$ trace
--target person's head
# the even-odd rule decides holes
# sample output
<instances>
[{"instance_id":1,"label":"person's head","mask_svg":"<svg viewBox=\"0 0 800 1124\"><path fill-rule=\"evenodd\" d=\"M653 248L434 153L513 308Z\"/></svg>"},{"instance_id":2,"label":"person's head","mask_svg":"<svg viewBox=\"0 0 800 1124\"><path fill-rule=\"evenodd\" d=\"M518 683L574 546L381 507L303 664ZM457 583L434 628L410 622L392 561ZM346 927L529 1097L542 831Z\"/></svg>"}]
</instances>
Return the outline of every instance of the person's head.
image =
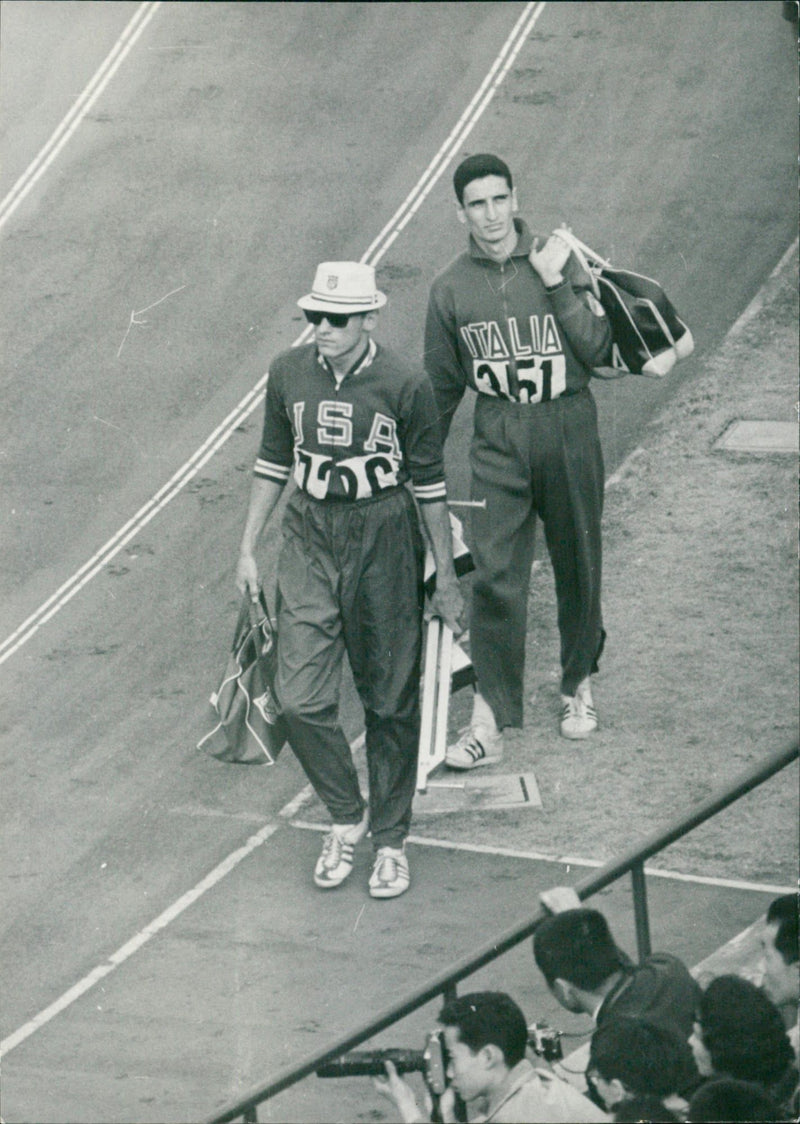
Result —
<instances>
[{"instance_id":1,"label":"person's head","mask_svg":"<svg viewBox=\"0 0 800 1124\"><path fill-rule=\"evenodd\" d=\"M795 1058L779 1011L767 996L752 982L736 975L724 975L713 979L701 997L695 1025L690 1041L701 1074L724 1076L771 1085L781 1080Z\"/></svg>"},{"instance_id":2,"label":"person's head","mask_svg":"<svg viewBox=\"0 0 800 1124\"><path fill-rule=\"evenodd\" d=\"M704 1083L691 1099L687 1119L692 1124L705 1124L711 1122L763 1122L767 1124L784 1119L784 1115L779 1107L759 1084L721 1077Z\"/></svg>"},{"instance_id":3,"label":"person's head","mask_svg":"<svg viewBox=\"0 0 800 1124\"><path fill-rule=\"evenodd\" d=\"M517 202L510 170L505 162L494 154L482 153L467 157L456 169L452 180L458 204L458 216L478 242L486 247L499 246L513 236L513 216L517 208Z\"/></svg>"},{"instance_id":4,"label":"person's head","mask_svg":"<svg viewBox=\"0 0 800 1124\"><path fill-rule=\"evenodd\" d=\"M449 1057L447 1073L450 1083L465 1102L487 1093L500 1084L507 1074L525 1055L527 1044L527 1024L521 1009L507 994L496 992L480 992L463 995L446 1003L439 1015L439 1022L443 1026L445 1043Z\"/></svg>"},{"instance_id":5,"label":"person's head","mask_svg":"<svg viewBox=\"0 0 800 1124\"><path fill-rule=\"evenodd\" d=\"M587 1077L609 1110L628 1096L650 1094L661 1099L680 1094L686 1087L689 1073L696 1077L690 1046L674 1030L639 1017L619 1016L601 1024L595 1031L591 1041Z\"/></svg>"},{"instance_id":6,"label":"person's head","mask_svg":"<svg viewBox=\"0 0 800 1124\"><path fill-rule=\"evenodd\" d=\"M626 1098L614 1107L612 1117L616 1124L642 1124L646 1122L653 1124L675 1124L682 1119L679 1115L667 1108L657 1096L648 1094L644 1094Z\"/></svg>"},{"instance_id":7,"label":"person's head","mask_svg":"<svg viewBox=\"0 0 800 1124\"><path fill-rule=\"evenodd\" d=\"M333 363L344 362L351 356L355 358L363 351L370 333L376 325L378 311L386 302L386 295L376 288L374 267L358 262L324 262L317 267L312 290L296 302L314 328L314 336L318 352Z\"/></svg>"},{"instance_id":8,"label":"person's head","mask_svg":"<svg viewBox=\"0 0 800 1124\"><path fill-rule=\"evenodd\" d=\"M763 979L762 987L773 1003L780 1007L797 1004L800 999L800 954L798 946L798 900L795 894L786 894L772 901L768 909L761 937L762 954L761 963Z\"/></svg>"},{"instance_id":9,"label":"person's head","mask_svg":"<svg viewBox=\"0 0 800 1124\"><path fill-rule=\"evenodd\" d=\"M537 928L533 937L533 950L536 963L553 995L566 1009L578 1012L587 1008L577 992L600 994L611 978L625 966L627 959L615 943L605 917L595 909L577 908L563 911L545 919Z\"/></svg>"}]
</instances>

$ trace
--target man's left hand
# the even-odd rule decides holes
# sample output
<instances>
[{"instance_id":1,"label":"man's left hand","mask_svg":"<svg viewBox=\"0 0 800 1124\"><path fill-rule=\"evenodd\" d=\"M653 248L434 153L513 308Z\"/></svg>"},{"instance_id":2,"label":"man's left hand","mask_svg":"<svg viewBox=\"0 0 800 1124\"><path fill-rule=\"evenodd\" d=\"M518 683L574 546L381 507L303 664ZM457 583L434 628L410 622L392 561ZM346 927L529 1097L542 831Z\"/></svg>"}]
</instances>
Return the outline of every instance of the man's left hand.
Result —
<instances>
[{"instance_id":1,"label":"man's left hand","mask_svg":"<svg viewBox=\"0 0 800 1124\"><path fill-rule=\"evenodd\" d=\"M385 1080L375 1077L373 1081L374 1086L377 1091L395 1104L405 1124L419 1124L427 1119L418 1106L412 1088L398 1075L393 1062L386 1060L385 1065L387 1076Z\"/></svg>"},{"instance_id":2,"label":"man's left hand","mask_svg":"<svg viewBox=\"0 0 800 1124\"><path fill-rule=\"evenodd\" d=\"M447 626L451 629L455 636L461 635L465 627L463 622L465 610L464 599L458 581L455 577L450 581L440 581L437 575L437 584L434 592L430 600L430 611L428 615L439 616Z\"/></svg>"},{"instance_id":3,"label":"man's left hand","mask_svg":"<svg viewBox=\"0 0 800 1124\"><path fill-rule=\"evenodd\" d=\"M569 245L558 234L554 232L540 248L540 239L535 240L529 256L529 261L539 275L543 283L549 287L560 284L564 280L562 271L571 251Z\"/></svg>"}]
</instances>

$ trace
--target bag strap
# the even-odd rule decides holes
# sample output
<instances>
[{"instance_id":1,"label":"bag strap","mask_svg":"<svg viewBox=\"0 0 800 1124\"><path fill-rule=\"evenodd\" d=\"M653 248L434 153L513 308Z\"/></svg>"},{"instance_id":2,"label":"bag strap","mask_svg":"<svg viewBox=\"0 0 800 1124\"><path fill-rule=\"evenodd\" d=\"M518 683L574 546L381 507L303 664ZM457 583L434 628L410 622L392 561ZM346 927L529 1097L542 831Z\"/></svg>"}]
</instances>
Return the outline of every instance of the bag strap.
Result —
<instances>
[{"instance_id":1,"label":"bag strap","mask_svg":"<svg viewBox=\"0 0 800 1124\"><path fill-rule=\"evenodd\" d=\"M570 245L577 255L581 255L584 259L589 261L602 268L609 269L613 268L610 262L593 250L584 242L577 238L569 228L565 227L561 227L556 229L555 233Z\"/></svg>"},{"instance_id":2,"label":"bag strap","mask_svg":"<svg viewBox=\"0 0 800 1124\"><path fill-rule=\"evenodd\" d=\"M600 291L597 276L597 269L611 268L610 263L604 259L574 235L568 227L560 227L553 232L566 243L584 271L589 276L595 298L600 300Z\"/></svg>"},{"instance_id":3,"label":"bag strap","mask_svg":"<svg viewBox=\"0 0 800 1124\"><path fill-rule=\"evenodd\" d=\"M600 289L597 274L598 269L612 268L609 262L603 258L579 239L566 227L561 227L554 232L569 245L572 252L583 269L590 278L594 294L597 300L601 301ZM601 379L612 380L623 377L629 372L607 368L594 368L592 372L593 376Z\"/></svg>"},{"instance_id":4,"label":"bag strap","mask_svg":"<svg viewBox=\"0 0 800 1124\"><path fill-rule=\"evenodd\" d=\"M243 594L231 649L234 654L238 651L248 634L254 629L263 626L265 620L271 625L266 599L262 588L259 588L259 593L257 599L253 600L248 590Z\"/></svg>"},{"instance_id":5,"label":"bag strap","mask_svg":"<svg viewBox=\"0 0 800 1124\"><path fill-rule=\"evenodd\" d=\"M250 623L253 628L261 627L266 619L271 628L268 608L264 592L263 587L259 587L258 597L254 600L246 590L244 597L247 602Z\"/></svg>"}]
</instances>

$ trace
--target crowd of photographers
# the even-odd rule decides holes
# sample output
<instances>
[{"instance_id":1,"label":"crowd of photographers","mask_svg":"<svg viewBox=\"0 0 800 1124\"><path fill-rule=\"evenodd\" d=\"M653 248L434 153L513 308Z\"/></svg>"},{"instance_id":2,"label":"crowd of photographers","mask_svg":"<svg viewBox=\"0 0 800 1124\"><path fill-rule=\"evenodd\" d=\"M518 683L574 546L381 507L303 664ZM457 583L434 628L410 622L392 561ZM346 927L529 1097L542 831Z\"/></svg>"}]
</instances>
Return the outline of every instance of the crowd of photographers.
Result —
<instances>
[{"instance_id":1,"label":"crowd of photographers","mask_svg":"<svg viewBox=\"0 0 800 1124\"><path fill-rule=\"evenodd\" d=\"M541 896L550 913L533 935L533 957L553 996L565 1009L591 1017L594 1027L588 1047L563 1060L559 1033L531 1024L511 997L500 992L475 992L447 1002L439 1014L439 1029L430 1039L419 1068L425 1077L421 1100L385 1053L379 1064L385 1076L374 1078L375 1088L393 1104L393 1121L470 1121L500 1124L600 1121L794 1121L800 1114L797 1023L800 982L797 897L789 894L772 901L762 927L760 964L747 966L761 986L740 975L718 975L703 989L676 956L656 952L637 965L618 947L601 912L582 907L573 892L560 887Z\"/></svg>"}]
</instances>

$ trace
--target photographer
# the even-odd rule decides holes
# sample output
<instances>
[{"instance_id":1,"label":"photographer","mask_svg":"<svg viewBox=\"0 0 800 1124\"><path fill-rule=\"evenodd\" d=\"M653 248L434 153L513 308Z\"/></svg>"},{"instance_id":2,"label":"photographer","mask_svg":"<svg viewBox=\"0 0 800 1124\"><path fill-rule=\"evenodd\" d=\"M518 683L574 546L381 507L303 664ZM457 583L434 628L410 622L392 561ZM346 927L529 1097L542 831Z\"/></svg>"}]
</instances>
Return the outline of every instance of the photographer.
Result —
<instances>
[{"instance_id":1,"label":"photographer","mask_svg":"<svg viewBox=\"0 0 800 1124\"><path fill-rule=\"evenodd\" d=\"M505 993L482 992L465 995L445 1004L439 1016L447 1057L447 1087L439 1103L442 1121L455 1121L456 1095L471 1106L471 1121L501 1124L523 1124L534 1121L544 1124L577 1123L607 1120L608 1116L573 1088L547 1069L535 1068L525 1056L528 1039L527 1021L517 1004ZM392 1062L386 1062L387 1079L374 1081L376 1089L394 1103L405 1124L432 1119L418 1107L412 1088L397 1074Z\"/></svg>"},{"instance_id":2,"label":"photographer","mask_svg":"<svg viewBox=\"0 0 800 1124\"><path fill-rule=\"evenodd\" d=\"M611 1018L627 1015L642 1017L674 1029L687 1041L690 1035L700 994L699 986L681 961L668 953L655 952L636 965L615 942L605 918L599 911L582 907L579 898L570 887L558 887L541 894L541 901L553 913L537 928L533 938L534 958L552 994L566 1010L590 1015L598 1027Z\"/></svg>"}]
</instances>

